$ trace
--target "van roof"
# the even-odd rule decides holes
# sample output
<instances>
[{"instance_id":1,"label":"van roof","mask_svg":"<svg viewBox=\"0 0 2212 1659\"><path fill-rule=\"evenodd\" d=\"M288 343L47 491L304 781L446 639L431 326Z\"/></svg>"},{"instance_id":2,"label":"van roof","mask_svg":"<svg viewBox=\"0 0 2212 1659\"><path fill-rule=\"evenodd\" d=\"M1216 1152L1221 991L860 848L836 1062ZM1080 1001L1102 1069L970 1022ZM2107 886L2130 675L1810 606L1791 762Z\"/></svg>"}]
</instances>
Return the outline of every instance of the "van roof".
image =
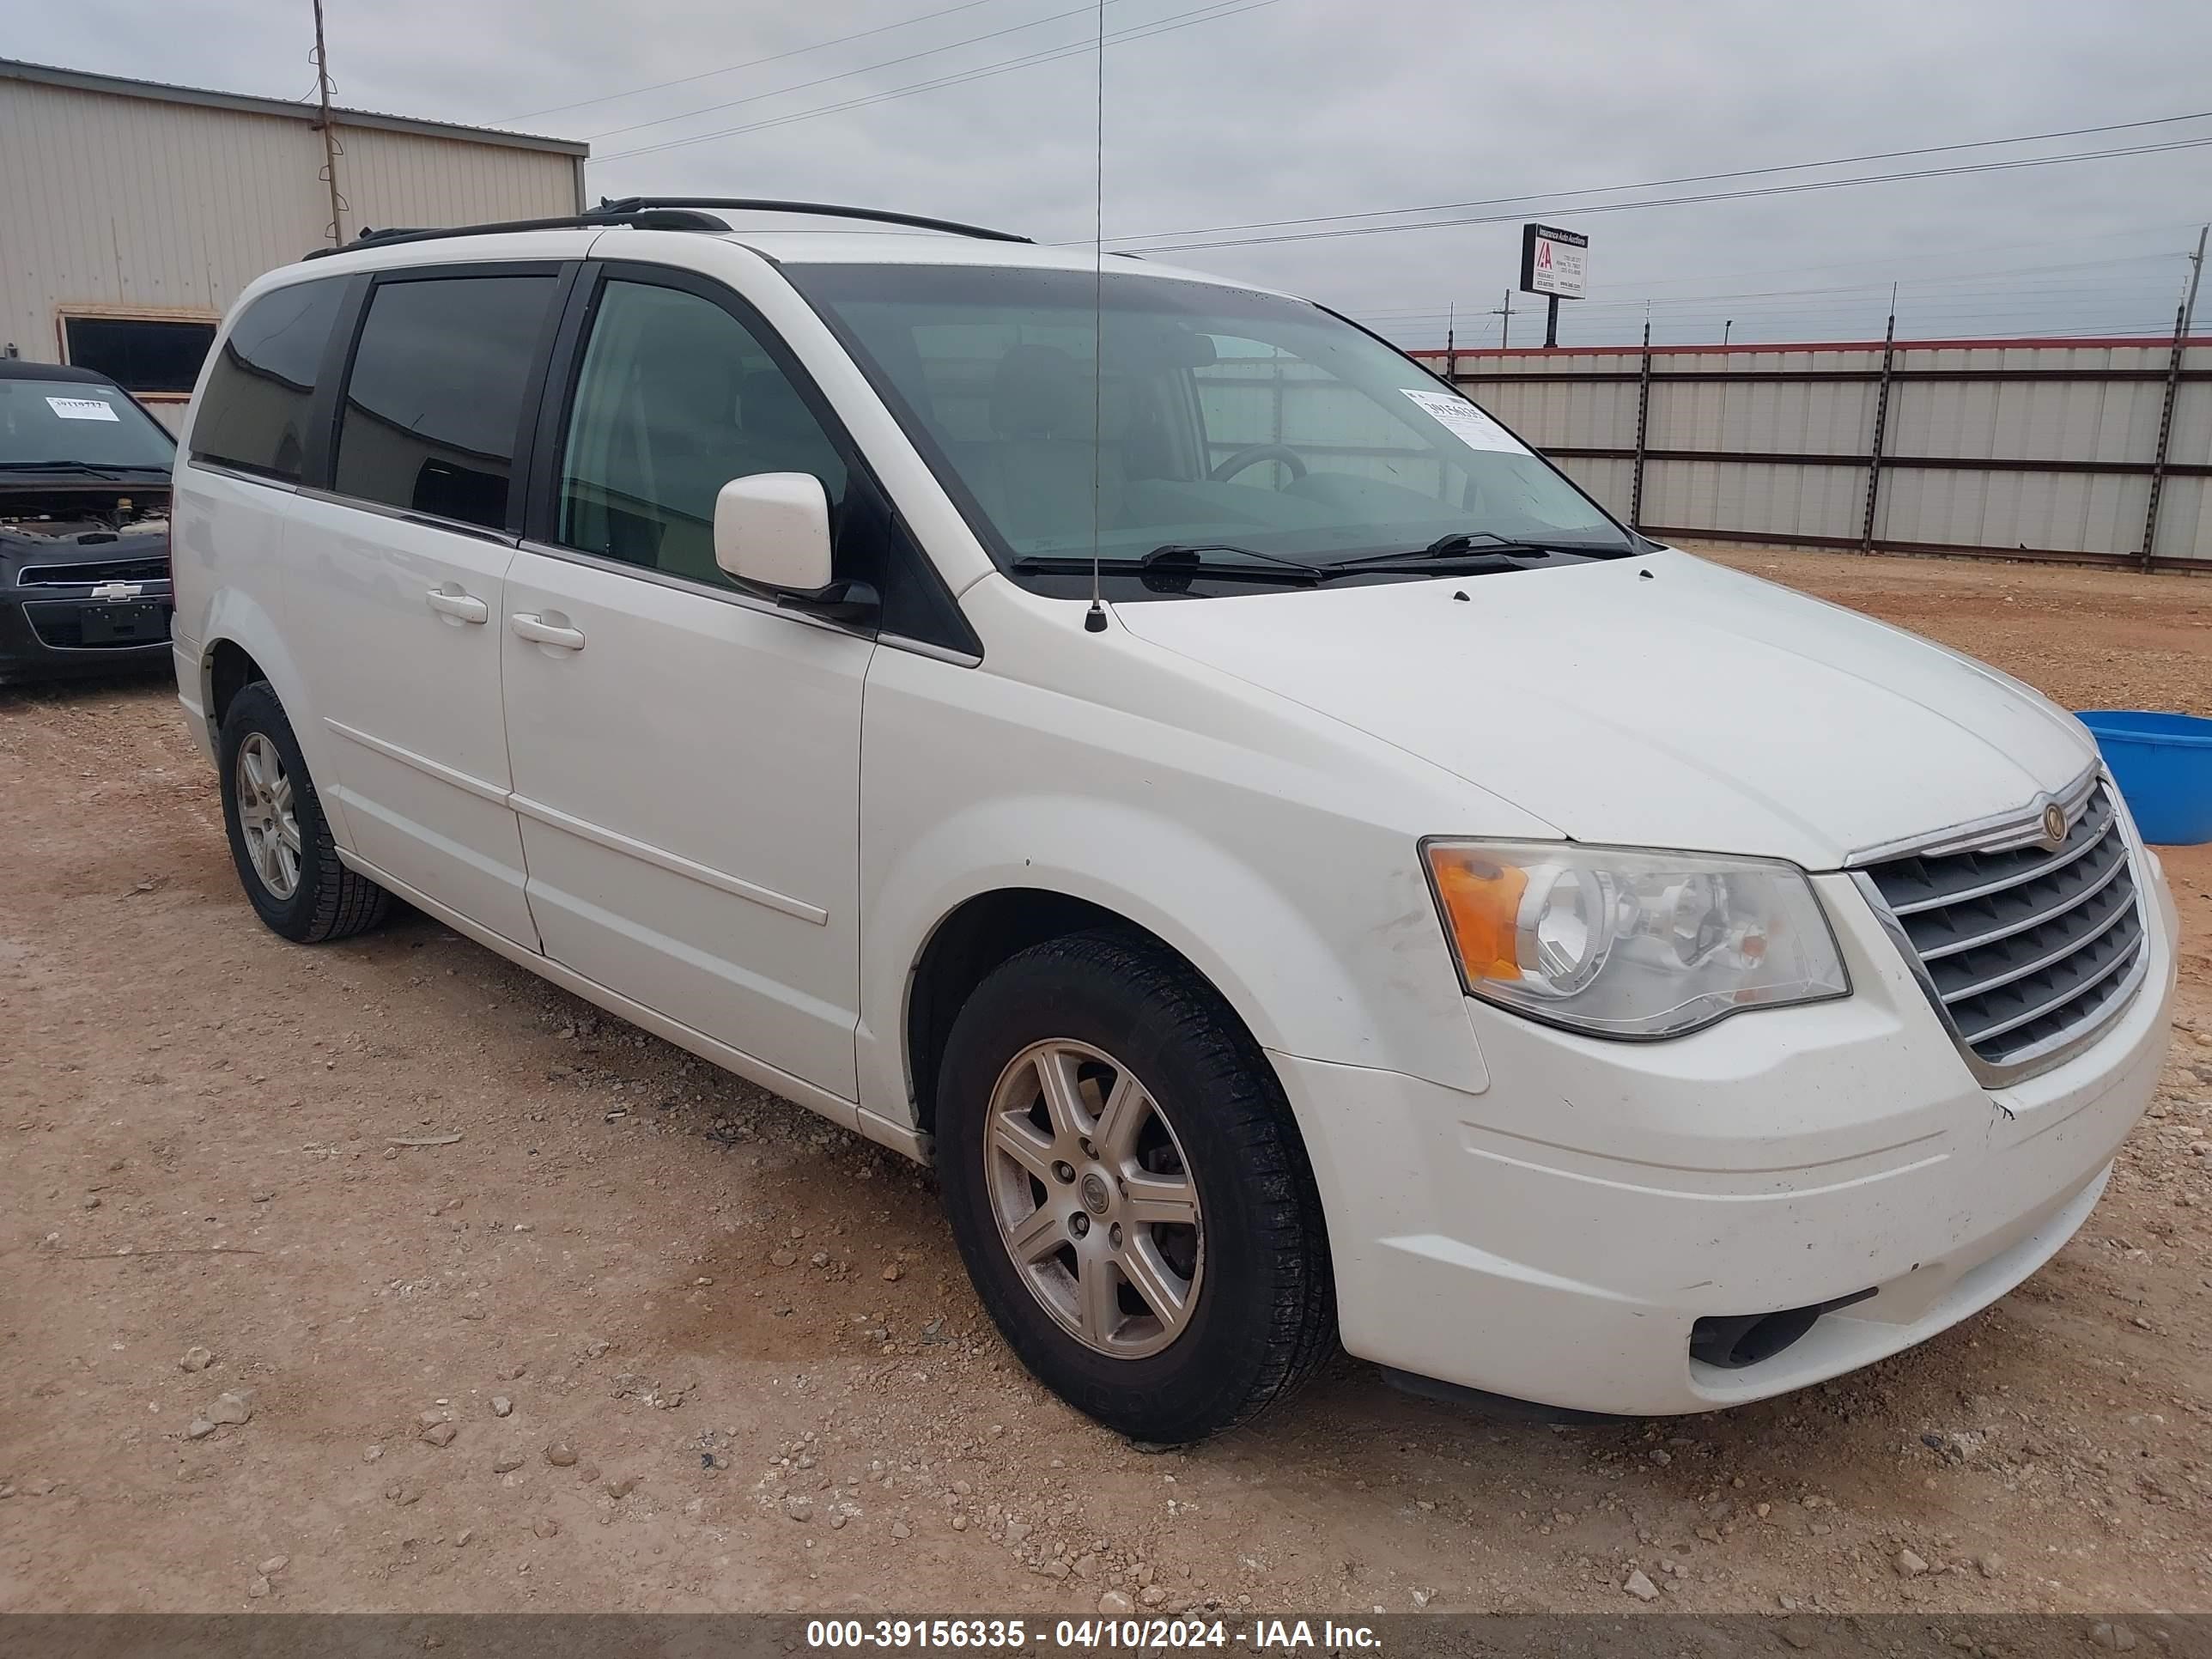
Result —
<instances>
[{"instance_id":1,"label":"van roof","mask_svg":"<svg viewBox=\"0 0 2212 1659\"><path fill-rule=\"evenodd\" d=\"M902 232L735 229L718 234L717 240L739 243L781 263L963 265L1091 272L1095 257L1090 246L978 242L947 236ZM1161 264L1136 256L1107 251L1103 263L1108 272L1165 276L1273 293L1277 291L1212 273Z\"/></svg>"}]
</instances>

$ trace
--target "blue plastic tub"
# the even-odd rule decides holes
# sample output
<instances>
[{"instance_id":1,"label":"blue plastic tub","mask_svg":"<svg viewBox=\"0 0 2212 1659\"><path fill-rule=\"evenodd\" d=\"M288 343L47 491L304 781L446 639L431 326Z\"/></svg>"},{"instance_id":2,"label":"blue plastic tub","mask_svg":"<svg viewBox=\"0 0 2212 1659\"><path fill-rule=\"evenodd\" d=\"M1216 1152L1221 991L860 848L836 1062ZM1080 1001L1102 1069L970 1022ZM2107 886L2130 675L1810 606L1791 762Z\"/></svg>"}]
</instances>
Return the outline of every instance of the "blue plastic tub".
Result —
<instances>
[{"instance_id":1,"label":"blue plastic tub","mask_svg":"<svg viewBox=\"0 0 2212 1659\"><path fill-rule=\"evenodd\" d=\"M2179 714L2142 711L2084 711L2078 716L2094 734L2145 841L2164 845L2191 845L2212 842L2212 720Z\"/></svg>"}]
</instances>

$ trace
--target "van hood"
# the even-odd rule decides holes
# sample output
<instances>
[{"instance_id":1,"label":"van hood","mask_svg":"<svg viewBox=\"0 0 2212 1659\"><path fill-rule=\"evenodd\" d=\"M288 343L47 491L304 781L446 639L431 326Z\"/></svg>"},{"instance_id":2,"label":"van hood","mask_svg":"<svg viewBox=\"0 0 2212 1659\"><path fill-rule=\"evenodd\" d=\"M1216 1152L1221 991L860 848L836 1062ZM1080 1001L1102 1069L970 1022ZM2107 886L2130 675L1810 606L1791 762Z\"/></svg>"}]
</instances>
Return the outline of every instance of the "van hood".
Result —
<instances>
[{"instance_id":1,"label":"van hood","mask_svg":"<svg viewBox=\"0 0 2212 1659\"><path fill-rule=\"evenodd\" d=\"M1785 588L1667 549L1650 556L1567 567L1325 590L1121 605L1115 617L1134 635L1285 697L1428 760L1583 841L1785 858L1813 871L1838 868L1856 853L2020 808L2077 780L2096 756L2081 724L2021 683L1932 642ZM1472 823L1435 824L1436 835L1483 832Z\"/></svg>"}]
</instances>

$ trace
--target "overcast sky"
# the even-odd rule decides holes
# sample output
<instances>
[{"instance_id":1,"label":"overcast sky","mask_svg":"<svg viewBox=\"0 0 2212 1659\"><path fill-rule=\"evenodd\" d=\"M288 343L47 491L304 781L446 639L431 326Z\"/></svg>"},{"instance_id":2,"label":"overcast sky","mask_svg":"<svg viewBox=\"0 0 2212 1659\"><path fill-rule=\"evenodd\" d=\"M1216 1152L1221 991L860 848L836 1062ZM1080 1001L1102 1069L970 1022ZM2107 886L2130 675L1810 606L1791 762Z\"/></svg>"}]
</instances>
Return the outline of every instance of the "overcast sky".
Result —
<instances>
[{"instance_id":1,"label":"overcast sky","mask_svg":"<svg viewBox=\"0 0 2212 1659\"><path fill-rule=\"evenodd\" d=\"M2197 225L2212 214L2212 119L1803 173L1621 191L1613 187L2212 111L2212 4L2195 0L1860 0L1812 6L1735 0L1585 0L1549 8L1408 0L1108 0L1103 216L1109 246L1220 241L1346 228L1339 222L1186 234L1204 228L1531 197L1411 218L1504 215L1507 222L1176 251L1162 257L1311 294L1413 345L1442 344L1447 305L1458 307L1460 344L1496 343L1523 216L1581 229L1591 237L1592 299L1563 307L1563 342L1632 341L1650 309L1657 341L1744 340L1879 337L1892 280L1901 282L1901 337L2170 330ZM832 0L800 7L696 0L329 0L330 51L342 104L591 140L593 192L757 194L850 201L980 221L1061 241L1092 233L1094 20L1073 1ZM83 0L44 7L3 0L9 54L71 67L293 99L312 92L308 0ZM2060 165L1630 211L1592 211L1606 203L2192 140L2200 147ZM879 95L1066 49L1068 55L904 96ZM1540 302L1516 296L1514 343L1540 340Z\"/></svg>"}]
</instances>

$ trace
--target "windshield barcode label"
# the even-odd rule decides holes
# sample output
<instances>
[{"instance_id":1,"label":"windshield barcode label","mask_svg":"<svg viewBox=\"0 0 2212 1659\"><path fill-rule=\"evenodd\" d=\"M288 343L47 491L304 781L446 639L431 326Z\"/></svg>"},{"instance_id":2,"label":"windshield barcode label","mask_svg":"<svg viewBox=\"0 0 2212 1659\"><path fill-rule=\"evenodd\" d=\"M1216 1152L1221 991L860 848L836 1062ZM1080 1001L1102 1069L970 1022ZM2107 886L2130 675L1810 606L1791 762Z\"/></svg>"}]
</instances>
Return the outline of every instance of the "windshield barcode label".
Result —
<instances>
[{"instance_id":1,"label":"windshield barcode label","mask_svg":"<svg viewBox=\"0 0 2212 1659\"><path fill-rule=\"evenodd\" d=\"M1471 448L1515 453L1530 453L1511 434L1474 404L1449 393L1418 388L1401 388L1401 393Z\"/></svg>"},{"instance_id":2,"label":"windshield barcode label","mask_svg":"<svg viewBox=\"0 0 2212 1659\"><path fill-rule=\"evenodd\" d=\"M49 396L45 399L59 419L118 422L118 416L112 404L99 399L63 398Z\"/></svg>"}]
</instances>

